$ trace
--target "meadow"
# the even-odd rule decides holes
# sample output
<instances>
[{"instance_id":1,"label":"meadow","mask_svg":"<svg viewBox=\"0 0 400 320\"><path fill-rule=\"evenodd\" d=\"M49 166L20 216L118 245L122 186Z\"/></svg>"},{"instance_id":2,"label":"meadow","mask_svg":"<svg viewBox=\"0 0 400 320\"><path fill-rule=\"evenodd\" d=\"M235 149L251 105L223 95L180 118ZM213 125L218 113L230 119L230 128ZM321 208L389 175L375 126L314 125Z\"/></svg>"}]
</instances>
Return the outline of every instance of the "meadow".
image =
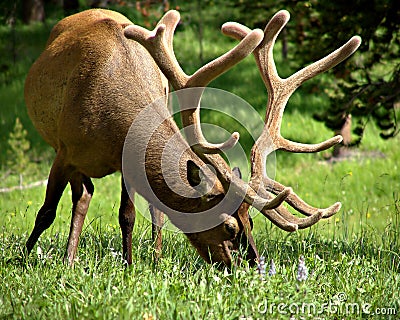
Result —
<instances>
[{"instance_id":1,"label":"meadow","mask_svg":"<svg viewBox=\"0 0 400 320\"><path fill-rule=\"evenodd\" d=\"M94 179L95 190L79 245L78 260L72 269L62 263L70 222L70 190L66 189L60 203L54 224L43 234L33 252L24 263L16 261L33 227L36 214L44 200L45 185L16 191L10 189L46 179L55 153L43 142L28 118L23 99L24 78L30 66L43 49L53 22L45 25L18 26L14 29L0 25L0 190L0 319L266 319L335 319L396 318L400 312L400 142L399 137L387 141L381 140L373 123L369 124L361 146L353 151L353 157L335 162L327 160L329 151L317 154L276 154L276 180L291 187L306 201L316 206L324 207L340 200L343 205L341 211L331 218L305 230L289 233L279 230L261 215L253 211L255 241L260 252L265 258L267 274L273 259L277 274L261 277L257 270L244 264L230 271L220 271L201 260L182 234L167 229L164 233L163 258L156 264L153 260L153 247L150 222L144 218L146 212L138 212L133 241L133 265L127 268L121 257L121 240L118 223L120 175L116 174L100 179ZM329 102L323 91L324 81L331 81L327 75L305 85L291 97L285 113L282 130L284 136L296 141L313 143L329 138L333 133L312 118L313 113L326 107ZM240 64L213 82L211 86L229 91L243 98L263 116L267 99L266 91L252 57L248 57ZM175 39L176 55L189 74L200 66L197 45L187 46L196 35L188 26L177 33ZM204 53L207 60L224 52L235 44L215 30L206 29L204 35ZM229 131L242 130L222 116L203 112L202 120L224 127ZM285 76L301 66L280 60L279 43L276 54L278 70ZM297 280L299 259L303 256L309 277L304 281ZM243 132L241 142L246 151L250 151L252 140ZM147 207L143 199L138 199L143 208Z\"/></svg>"}]
</instances>

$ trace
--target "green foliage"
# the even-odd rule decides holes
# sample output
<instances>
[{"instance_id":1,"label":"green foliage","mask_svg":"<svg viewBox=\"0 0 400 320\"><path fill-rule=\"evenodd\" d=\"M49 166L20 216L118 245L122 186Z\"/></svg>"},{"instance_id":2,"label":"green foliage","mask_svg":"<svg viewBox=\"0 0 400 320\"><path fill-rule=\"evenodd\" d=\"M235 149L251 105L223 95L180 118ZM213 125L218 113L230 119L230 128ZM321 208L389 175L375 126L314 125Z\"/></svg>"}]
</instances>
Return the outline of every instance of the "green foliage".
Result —
<instances>
[{"instance_id":1,"label":"green foliage","mask_svg":"<svg viewBox=\"0 0 400 320\"><path fill-rule=\"evenodd\" d=\"M35 24L28 26L18 24L14 29L10 26L0 26L0 54L1 58L0 67L0 150L5 151L0 153L0 167L5 166L8 159L6 152L9 148L8 144L9 132L13 131L15 123L15 119L19 118L24 127L28 132L28 140L30 141L33 153L41 156L37 157L43 158L44 154L49 152L49 148L34 128L28 116L24 101L24 84L25 78L30 67L37 58L43 49L53 24L48 24ZM54 156L50 153L51 157Z\"/></svg>"},{"instance_id":2,"label":"green foliage","mask_svg":"<svg viewBox=\"0 0 400 320\"><path fill-rule=\"evenodd\" d=\"M333 46L339 41L344 43L346 35L359 34L363 40L358 57L351 59L344 65L338 67L335 72L338 81L331 87L335 88L336 94L330 96L332 101L331 106L324 115L329 120L325 120L326 126L336 130L340 125L344 115L351 114L359 120L355 132L361 139L367 119L373 119L381 130L380 136L385 139L395 136L399 131L397 124L397 117L400 92L400 61L399 57L400 49L400 35L398 31L400 24L400 6L398 2L390 0L377 2L365 1L361 0L351 6L345 1L335 2L334 7L332 2L314 3L314 10L318 12L318 19L321 25L322 31L325 35L322 42L322 48ZM310 40L310 46L321 40L313 36ZM335 25L336 20L341 22Z\"/></svg>"},{"instance_id":3,"label":"green foliage","mask_svg":"<svg viewBox=\"0 0 400 320\"><path fill-rule=\"evenodd\" d=\"M7 152L8 158L7 165L8 169L15 173L21 174L23 173L28 173L32 163L31 162L29 156L30 147L30 143L27 137L28 133L26 129L24 129L22 124L19 118L16 118L14 129L10 132L8 141L9 149Z\"/></svg>"}]
</instances>

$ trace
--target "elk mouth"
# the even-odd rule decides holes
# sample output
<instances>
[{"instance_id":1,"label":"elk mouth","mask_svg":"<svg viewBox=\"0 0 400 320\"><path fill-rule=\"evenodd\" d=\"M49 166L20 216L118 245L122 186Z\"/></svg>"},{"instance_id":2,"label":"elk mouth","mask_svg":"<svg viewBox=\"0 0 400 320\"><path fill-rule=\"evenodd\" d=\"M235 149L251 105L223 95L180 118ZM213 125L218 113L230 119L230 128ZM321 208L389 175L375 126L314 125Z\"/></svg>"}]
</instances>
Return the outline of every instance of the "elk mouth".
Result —
<instances>
[{"instance_id":1,"label":"elk mouth","mask_svg":"<svg viewBox=\"0 0 400 320\"><path fill-rule=\"evenodd\" d=\"M205 231L194 233L186 233L187 238L196 249L200 256L208 263L215 264L221 271L226 267L229 269L243 265L245 260L251 268L256 266L259 255L253 238L251 233L252 225L251 218L248 213L248 204L242 204L238 211L231 216L225 214L221 214L220 219L224 222L213 228Z\"/></svg>"},{"instance_id":2,"label":"elk mouth","mask_svg":"<svg viewBox=\"0 0 400 320\"><path fill-rule=\"evenodd\" d=\"M227 244L223 244L227 247L225 248L226 252L228 252L231 262L231 266L233 267L237 267L241 265L242 265L244 259L243 258L240 248L236 247L233 246L232 242L229 241Z\"/></svg>"},{"instance_id":3,"label":"elk mouth","mask_svg":"<svg viewBox=\"0 0 400 320\"><path fill-rule=\"evenodd\" d=\"M258 252L252 248L250 244L246 240L238 241L242 239L233 239L235 240L224 241L221 248L223 253L222 255L213 257L211 253L209 264L214 262L219 270L223 270L226 268L231 269L237 267L243 266L244 262L246 261L250 267L255 267L257 264L258 256Z\"/></svg>"},{"instance_id":4,"label":"elk mouth","mask_svg":"<svg viewBox=\"0 0 400 320\"><path fill-rule=\"evenodd\" d=\"M235 239L232 244L232 241L228 241L226 245L226 249L229 253L231 261L231 266L236 267L242 265L244 261L248 261L247 262L251 268L257 265L258 255L257 249L251 245L244 235L239 239Z\"/></svg>"}]
</instances>

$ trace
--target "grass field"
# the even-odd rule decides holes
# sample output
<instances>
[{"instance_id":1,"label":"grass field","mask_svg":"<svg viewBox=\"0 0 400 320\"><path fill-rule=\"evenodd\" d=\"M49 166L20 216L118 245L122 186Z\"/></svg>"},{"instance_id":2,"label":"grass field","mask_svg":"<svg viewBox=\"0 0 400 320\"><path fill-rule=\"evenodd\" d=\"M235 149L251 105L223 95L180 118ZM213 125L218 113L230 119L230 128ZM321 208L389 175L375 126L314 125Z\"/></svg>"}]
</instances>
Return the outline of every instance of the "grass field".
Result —
<instances>
[{"instance_id":1,"label":"grass field","mask_svg":"<svg viewBox=\"0 0 400 320\"><path fill-rule=\"evenodd\" d=\"M80 242L77 262L72 269L62 263L70 222L70 192L66 189L59 205L56 221L43 235L26 263L17 263L14 258L19 255L33 226L36 214L42 203L45 186L0 193L0 319L260 319L271 318L292 319L333 319L396 318L400 312L400 173L400 142L398 137L388 141L381 140L372 124L367 131L357 157L331 164L324 159L327 154L276 154L276 180L292 187L303 198L315 206L327 206L336 201L342 201L342 210L333 217L309 229L290 234L279 230L254 210L255 239L260 252L265 258L268 272L270 259L275 261L276 274L262 279L256 270L244 265L229 272L222 272L203 262L181 233L164 231L163 259L155 265L152 258L153 252L150 223L140 213L135 226L133 256L134 264L127 268L121 258L121 242L118 224L119 173L94 181L95 190ZM50 29L50 25L18 26L14 33L7 27L1 25L0 122L0 188L9 188L46 179L54 154L42 141L27 117L23 100L23 81L29 67L42 49ZM285 114L282 129L284 137L303 142L320 142L333 134L312 118L312 113L326 106L327 102L323 94L306 95L304 89L292 97ZM233 92L246 100L262 114L266 101L266 94L253 59L249 57L230 72L213 82L213 86ZM189 27L176 36L177 56L188 71L193 71L199 66L196 60L196 47L184 46L194 36ZM225 51L235 43L216 33L206 29L204 47L208 59ZM307 281L297 281L298 261L303 255L309 273ZM205 113L203 119L220 125L225 120ZM13 129L18 116L26 133ZM15 152L26 140L30 145L25 152ZM243 134L244 149L249 150L251 141ZM228 131L237 130L230 122ZM10 131L20 137L11 139ZM17 48L13 54L12 38ZM23 169L20 163L28 163ZM308 86L317 86L317 81Z\"/></svg>"}]
</instances>

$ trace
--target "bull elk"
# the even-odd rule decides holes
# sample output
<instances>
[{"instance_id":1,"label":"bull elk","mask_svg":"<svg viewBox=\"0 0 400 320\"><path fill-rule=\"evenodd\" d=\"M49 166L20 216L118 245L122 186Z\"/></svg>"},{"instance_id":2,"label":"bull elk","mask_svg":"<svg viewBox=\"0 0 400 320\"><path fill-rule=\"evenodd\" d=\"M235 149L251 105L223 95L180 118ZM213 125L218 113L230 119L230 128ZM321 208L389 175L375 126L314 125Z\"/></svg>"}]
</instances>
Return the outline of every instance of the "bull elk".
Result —
<instances>
[{"instance_id":1,"label":"bull elk","mask_svg":"<svg viewBox=\"0 0 400 320\"><path fill-rule=\"evenodd\" d=\"M339 211L340 202L325 209L314 208L303 201L292 190L267 177L265 167L266 156L271 150L282 149L293 152L314 152L326 149L341 141L340 135L317 145L305 145L288 141L280 136L280 125L285 105L290 95L302 82L332 67L352 54L361 42L357 36L325 58L305 68L287 79L279 79L272 57L272 47L279 32L287 22L289 16L286 11L279 12L268 24L264 33L260 30L252 30L235 23L225 24L222 29L224 33L240 40L239 45L202 67L191 76L185 75L175 57L172 44L174 31L180 19L178 11L168 11L152 32L135 25L119 13L95 8L63 19L53 29L44 51L30 69L25 86L25 98L30 118L41 135L57 152L50 172L44 203L37 215L35 225L26 245L26 252L30 252L40 236L54 221L59 200L67 184L71 185L73 209L69 238L64 260L73 265L82 227L94 189L91 178L99 178L117 171L122 172L119 220L122 233L123 254L128 264L132 263L132 231L135 219L133 196L135 191L166 214L173 224L181 228L202 258L209 262L222 262L229 267L233 262L231 253L242 247L247 249L245 259L254 264L258 255L251 232L251 220L248 214L249 205L253 206L280 228L290 231L308 227ZM201 131L199 115L200 100L203 88L253 51L269 94L264 131L253 147L251 158L251 180L247 183L242 180L238 171L230 168L220 155L222 151L232 147L240 137L234 132L229 140L220 144L212 144L206 141ZM182 135L166 106L167 83L184 93L178 96L186 139ZM189 231L186 227L200 223L206 210L219 222L214 226L204 230ZM300 218L293 215L282 205L283 200L307 217ZM123 152L129 149L134 156L123 163ZM152 210L155 214L154 223L161 217L160 210ZM173 150L168 143L174 138ZM154 126L155 118L162 119ZM148 139L144 147L142 139ZM188 89L192 94L184 94Z\"/></svg>"}]
</instances>

